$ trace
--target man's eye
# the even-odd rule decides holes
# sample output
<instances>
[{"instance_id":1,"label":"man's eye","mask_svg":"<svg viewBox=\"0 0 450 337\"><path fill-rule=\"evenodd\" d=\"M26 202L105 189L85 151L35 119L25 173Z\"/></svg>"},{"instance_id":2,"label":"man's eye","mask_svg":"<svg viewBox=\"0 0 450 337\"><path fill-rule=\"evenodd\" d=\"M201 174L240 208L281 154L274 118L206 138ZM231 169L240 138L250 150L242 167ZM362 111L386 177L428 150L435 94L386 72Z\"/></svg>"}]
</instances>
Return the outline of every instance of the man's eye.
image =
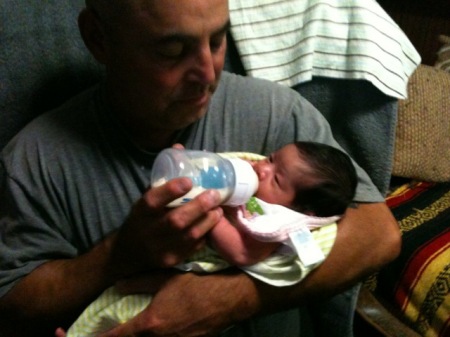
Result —
<instances>
[{"instance_id":1,"label":"man's eye","mask_svg":"<svg viewBox=\"0 0 450 337\"><path fill-rule=\"evenodd\" d=\"M169 43L162 46L158 47L157 52L162 56L170 58L176 58L182 55L184 51L184 47L182 43L175 42L173 43Z\"/></svg>"},{"instance_id":2,"label":"man's eye","mask_svg":"<svg viewBox=\"0 0 450 337\"><path fill-rule=\"evenodd\" d=\"M215 38L211 40L210 45L210 47L212 51L216 51L220 49L225 41L226 36L225 34L223 35Z\"/></svg>"}]
</instances>

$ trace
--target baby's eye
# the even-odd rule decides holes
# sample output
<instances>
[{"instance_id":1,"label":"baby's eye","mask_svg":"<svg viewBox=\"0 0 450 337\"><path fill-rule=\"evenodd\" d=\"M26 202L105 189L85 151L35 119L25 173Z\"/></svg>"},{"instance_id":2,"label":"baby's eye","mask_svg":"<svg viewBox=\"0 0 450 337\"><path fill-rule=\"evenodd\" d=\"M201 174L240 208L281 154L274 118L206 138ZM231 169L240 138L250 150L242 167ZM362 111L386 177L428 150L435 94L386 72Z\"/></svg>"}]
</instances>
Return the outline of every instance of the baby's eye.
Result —
<instances>
[{"instance_id":1,"label":"baby's eye","mask_svg":"<svg viewBox=\"0 0 450 337\"><path fill-rule=\"evenodd\" d=\"M276 175L275 173L274 178L275 182L279 187L280 185L280 180L277 173Z\"/></svg>"}]
</instances>

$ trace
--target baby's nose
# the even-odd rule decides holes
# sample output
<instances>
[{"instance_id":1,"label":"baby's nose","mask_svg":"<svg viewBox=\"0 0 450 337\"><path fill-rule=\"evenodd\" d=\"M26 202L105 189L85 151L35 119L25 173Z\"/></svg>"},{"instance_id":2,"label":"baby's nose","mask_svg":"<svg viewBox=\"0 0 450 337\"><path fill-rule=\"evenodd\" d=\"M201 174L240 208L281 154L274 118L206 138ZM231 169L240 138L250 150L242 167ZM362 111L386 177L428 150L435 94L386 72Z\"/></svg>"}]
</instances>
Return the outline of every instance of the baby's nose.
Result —
<instances>
[{"instance_id":1,"label":"baby's nose","mask_svg":"<svg viewBox=\"0 0 450 337\"><path fill-rule=\"evenodd\" d=\"M265 175L264 162L262 161L258 161L256 162L252 162L252 166L258 177L259 181L261 181L265 178L266 174Z\"/></svg>"}]
</instances>

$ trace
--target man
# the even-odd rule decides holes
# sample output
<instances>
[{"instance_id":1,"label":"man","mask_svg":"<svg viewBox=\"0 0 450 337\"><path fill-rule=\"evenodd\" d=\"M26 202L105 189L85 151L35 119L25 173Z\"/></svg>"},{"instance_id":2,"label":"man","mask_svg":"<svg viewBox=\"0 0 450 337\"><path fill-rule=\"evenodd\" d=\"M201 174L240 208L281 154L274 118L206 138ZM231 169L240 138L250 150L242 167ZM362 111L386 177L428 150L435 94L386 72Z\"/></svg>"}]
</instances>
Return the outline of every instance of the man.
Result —
<instances>
[{"instance_id":1,"label":"man","mask_svg":"<svg viewBox=\"0 0 450 337\"><path fill-rule=\"evenodd\" d=\"M59 109L44 115L31 124L5 148L2 159L5 174L1 179L0 227L2 239L0 243L0 326L6 336L49 335L58 327L66 327L103 290L120 281L121 288L128 292L146 292L155 294L151 305L134 319L102 336L128 336L146 332L150 335L166 336L213 335L225 329L230 336L280 336L305 335L312 332L299 325L297 308L315 300L339 293L394 258L399 252L400 236L394 218L362 171L358 170L360 182L356 200L365 202L347 211L339 226L336 242L327 260L298 286L282 288L266 286L235 270L213 275L176 274L166 270L180 262L204 245L207 234L223 215L216 192L208 191L181 207L169 210L164 206L192 188L189 179L180 178L155 189L147 189L152 162L157 152L178 142L189 148L206 149L211 151L242 150L267 154L295 139L314 140L336 145L323 118L295 92L268 83L222 74L229 20L227 0L91 0L80 15L79 24L84 41L93 55L106 69L105 83L78 96Z\"/></svg>"}]
</instances>

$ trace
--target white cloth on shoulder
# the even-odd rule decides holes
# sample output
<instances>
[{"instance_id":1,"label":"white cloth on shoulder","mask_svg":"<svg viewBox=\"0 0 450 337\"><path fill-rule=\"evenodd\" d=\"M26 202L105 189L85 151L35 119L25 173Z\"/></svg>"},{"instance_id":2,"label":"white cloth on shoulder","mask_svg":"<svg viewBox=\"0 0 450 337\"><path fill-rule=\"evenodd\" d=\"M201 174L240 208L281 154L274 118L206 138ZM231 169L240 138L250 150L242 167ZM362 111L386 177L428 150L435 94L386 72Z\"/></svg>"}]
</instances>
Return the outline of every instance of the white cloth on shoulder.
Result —
<instances>
[{"instance_id":1,"label":"white cloth on shoulder","mask_svg":"<svg viewBox=\"0 0 450 337\"><path fill-rule=\"evenodd\" d=\"M369 81L382 92L389 96L402 99L407 98L407 87L408 79L420 63L420 55L401 29L375 0L293 0L289 1L269 0L229 0L231 25L230 31L247 74L291 86L311 80L315 76L343 79L361 79Z\"/></svg>"}]
</instances>

